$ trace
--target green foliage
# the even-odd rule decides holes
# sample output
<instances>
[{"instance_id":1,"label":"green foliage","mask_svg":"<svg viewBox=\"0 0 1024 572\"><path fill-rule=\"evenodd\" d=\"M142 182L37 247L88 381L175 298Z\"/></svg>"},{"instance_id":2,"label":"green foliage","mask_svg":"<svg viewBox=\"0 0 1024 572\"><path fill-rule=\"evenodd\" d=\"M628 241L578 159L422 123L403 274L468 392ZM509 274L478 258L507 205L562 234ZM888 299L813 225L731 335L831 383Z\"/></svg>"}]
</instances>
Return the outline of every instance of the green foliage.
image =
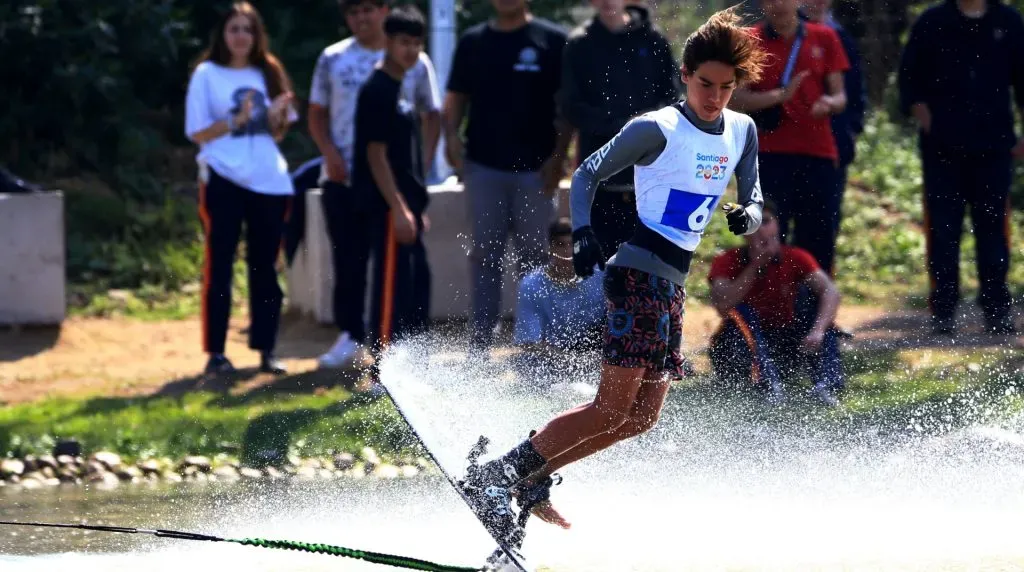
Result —
<instances>
[{"instance_id":1,"label":"green foliage","mask_svg":"<svg viewBox=\"0 0 1024 572\"><path fill-rule=\"evenodd\" d=\"M180 197L166 196L161 203L146 203L109 196L70 191L66 196L67 228L67 274L73 306L83 308L89 315L106 315L120 311L138 315L160 309L158 314L187 315L193 313L196 307L195 300L187 301L180 297L180 292L194 290L201 277L203 241L194 202ZM107 293L111 290L124 290L120 299L112 299Z\"/></svg>"},{"instance_id":2,"label":"green foliage","mask_svg":"<svg viewBox=\"0 0 1024 572\"><path fill-rule=\"evenodd\" d=\"M5 77L0 103L6 112L0 120L0 163L30 178L55 178L84 171L98 174L123 197L159 202L168 178L181 177L165 159L168 147L189 145L183 136L183 105L192 63L231 2L222 0L112 0L104 2L60 2L56 0L11 0L0 4L0 19L5 25L0 37L0 52L12 57L0 58L0 77ZM296 95L305 100L316 58L323 48L344 36L343 19L335 0L254 0L268 28L272 50L280 56L292 78ZM485 19L491 12L490 2L465 2L458 7L460 29ZM305 159L315 150L300 128L293 129L283 146L290 159ZM571 6L555 0L535 0L531 5L537 14L564 21ZM429 0L418 0L419 6L429 18Z\"/></svg>"}]
</instances>

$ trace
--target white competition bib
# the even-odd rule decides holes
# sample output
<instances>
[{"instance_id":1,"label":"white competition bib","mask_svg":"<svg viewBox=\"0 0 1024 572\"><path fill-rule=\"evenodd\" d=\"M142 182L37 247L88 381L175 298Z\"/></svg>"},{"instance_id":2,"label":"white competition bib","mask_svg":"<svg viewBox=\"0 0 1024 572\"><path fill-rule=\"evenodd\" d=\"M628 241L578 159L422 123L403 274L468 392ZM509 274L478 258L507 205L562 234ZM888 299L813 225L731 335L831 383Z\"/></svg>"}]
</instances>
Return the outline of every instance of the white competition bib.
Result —
<instances>
[{"instance_id":1,"label":"white competition bib","mask_svg":"<svg viewBox=\"0 0 1024 572\"><path fill-rule=\"evenodd\" d=\"M726 189L745 146L746 134L739 117L728 110L723 111L725 121L724 132L720 135L709 134L696 127L676 108L671 106L646 114L657 121L666 139L665 149L650 166L636 165L634 170L638 214L641 222L682 248L691 251L695 250L700 241L701 235Z\"/></svg>"}]
</instances>

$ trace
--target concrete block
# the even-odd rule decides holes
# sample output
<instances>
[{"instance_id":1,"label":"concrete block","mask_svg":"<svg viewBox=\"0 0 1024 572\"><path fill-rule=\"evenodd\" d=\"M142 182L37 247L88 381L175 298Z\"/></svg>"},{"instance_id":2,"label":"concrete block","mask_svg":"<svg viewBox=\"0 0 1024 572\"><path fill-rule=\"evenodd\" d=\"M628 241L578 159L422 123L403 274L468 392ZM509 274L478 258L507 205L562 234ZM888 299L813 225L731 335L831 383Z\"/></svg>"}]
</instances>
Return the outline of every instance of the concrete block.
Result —
<instances>
[{"instance_id":1,"label":"concrete block","mask_svg":"<svg viewBox=\"0 0 1024 572\"><path fill-rule=\"evenodd\" d=\"M427 213L432 225L424 240L432 273L431 318L437 320L469 318L471 306L471 280L469 256L471 233L471 225L466 198L461 183L447 183L430 187L431 203ZM330 252L330 244L320 198L322 190L311 189L307 192L305 237L287 274L289 308L309 315L319 324L333 324L332 298L334 275ZM511 241L505 257L505 271L503 275L502 314L506 318L514 315L517 276ZM564 183L557 198L556 210L560 215L567 214L567 183Z\"/></svg>"},{"instance_id":2,"label":"concrete block","mask_svg":"<svg viewBox=\"0 0 1024 572\"><path fill-rule=\"evenodd\" d=\"M0 324L13 325L56 325L64 320L66 308L65 285L65 235L63 194L59 192L7 194L0 193Z\"/></svg>"}]
</instances>

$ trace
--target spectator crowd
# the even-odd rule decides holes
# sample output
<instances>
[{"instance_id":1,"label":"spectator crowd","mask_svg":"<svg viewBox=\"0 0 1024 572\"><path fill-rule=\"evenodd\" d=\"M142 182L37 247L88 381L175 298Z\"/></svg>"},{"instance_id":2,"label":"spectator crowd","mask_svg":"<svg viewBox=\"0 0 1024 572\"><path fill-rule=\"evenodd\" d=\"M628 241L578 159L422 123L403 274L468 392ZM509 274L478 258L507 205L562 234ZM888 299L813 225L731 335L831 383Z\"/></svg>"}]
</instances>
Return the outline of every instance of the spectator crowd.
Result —
<instances>
[{"instance_id":1,"label":"spectator crowd","mask_svg":"<svg viewBox=\"0 0 1024 572\"><path fill-rule=\"evenodd\" d=\"M557 363L559 353L596 349L605 318L600 274L579 280L572 269L572 223L556 215L558 183L582 160L599 151L630 119L686 97L672 43L657 27L650 7L625 0L590 0L595 15L571 31L531 13L528 0L492 0L493 17L461 33L442 95L432 60L423 49L428 27L422 14L412 5L389 6L387 0L338 0L350 36L324 48L315 64L305 117L319 156L290 171L277 144L299 117L289 74L270 50L263 21L250 3L237 2L215 30L190 79L185 132L199 147L200 213L206 236L202 314L208 374L234 371L223 350L231 304L232 266L244 226L250 289L249 346L261 354L261 370L280 374L286 370L274 353L282 299L275 266L281 244L289 261L299 246L306 189L320 188L334 271L333 314L339 337L319 358L320 367L341 367L402 337L428 330L431 278L423 237L430 229L427 176L443 137L446 158L462 182L471 219L469 352L485 360L500 318L503 272L516 272L518 286L513 342L543 363ZM713 374L724 382L759 388L770 400L784 399L787 378L809 374L812 394L827 404L837 404L844 382L839 340L846 334L834 324L840 298L835 282L835 249L848 170L864 125L866 102L858 43L832 16L831 0L759 0L763 18L749 29L770 57L759 82L737 89L730 107L752 116L757 126L759 177L766 204L761 228L713 260L708 277L713 305L723 319L709 347ZM995 0L944 0L927 9L913 25L899 67L900 110L917 121L924 174L923 196L933 334L955 334L963 217L969 212L976 241L980 305L989 334L1015 334L1007 281L1010 256L1008 199L1014 158L1024 157L1024 146L1014 134L1013 104L1024 111L1024 25L1019 12ZM600 184L590 221L606 256L634 235L637 223L633 170L629 167ZM502 259L510 241L519 267L504 269ZM708 163L696 176L714 177L715 165Z\"/></svg>"}]
</instances>

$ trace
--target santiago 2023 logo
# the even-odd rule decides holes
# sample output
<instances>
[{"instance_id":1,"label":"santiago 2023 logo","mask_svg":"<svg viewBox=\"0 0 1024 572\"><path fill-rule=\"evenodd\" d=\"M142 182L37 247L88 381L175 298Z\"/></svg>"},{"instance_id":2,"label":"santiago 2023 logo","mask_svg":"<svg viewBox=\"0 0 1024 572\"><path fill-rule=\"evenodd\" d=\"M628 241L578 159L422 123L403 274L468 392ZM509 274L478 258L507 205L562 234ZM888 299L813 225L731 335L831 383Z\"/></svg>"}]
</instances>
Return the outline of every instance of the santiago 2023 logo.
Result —
<instances>
[{"instance_id":1,"label":"santiago 2023 logo","mask_svg":"<svg viewBox=\"0 0 1024 572\"><path fill-rule=\"evenodd\" d=\"M696 154L697 167L696 165L696 178L704 180L721 180L726 178L728 170L726 166L730 158L725 155L716 155L701 153Z\"/></svg>"}]
</instances>

